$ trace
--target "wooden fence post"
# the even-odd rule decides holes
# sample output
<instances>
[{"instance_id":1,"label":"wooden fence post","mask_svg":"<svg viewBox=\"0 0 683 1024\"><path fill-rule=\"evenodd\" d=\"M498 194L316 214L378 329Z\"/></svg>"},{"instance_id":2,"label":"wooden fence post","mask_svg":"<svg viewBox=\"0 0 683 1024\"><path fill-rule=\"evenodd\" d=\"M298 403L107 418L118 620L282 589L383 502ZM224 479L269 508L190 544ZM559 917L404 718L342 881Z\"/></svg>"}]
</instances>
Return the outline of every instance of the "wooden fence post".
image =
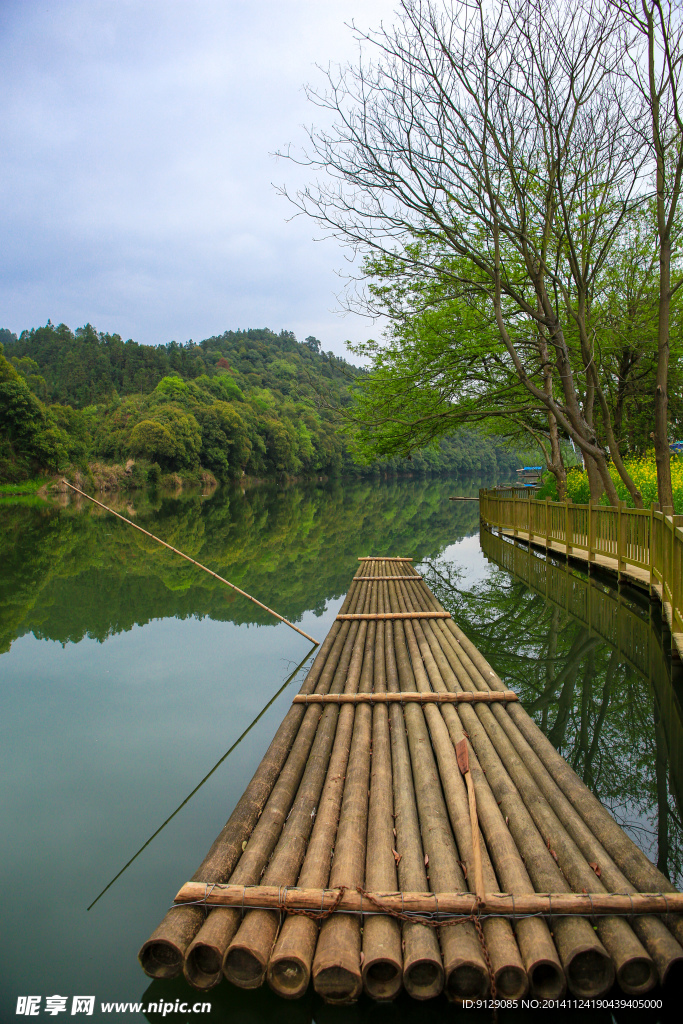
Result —
<instances>
[{"instance_id":1,"label":"wooden fence post","mask_svg":"<svg viewBox=\"0 0 683 1024\"><path fill-rule=\"evenodd\" d=\"M545 521L544 525L545 541L546 555L548 550L549 544L549 536L550 532L549 523L549 499L546 495L545 502Z\"/></svg>"},{"instance_id":2,"label":"wooden fence post","mask_svg":"<svg viewBox=\"0 0 683 1024\"><path fill-rule=\"evenodd\" d=\"M572 499L568 497L565 500L565 552L567 559L573 548L572 541L572 534L571 511L570 505L572 504Z\"/></svg>"},{"instance_id":3,"label":"wooden fence post","mask_svg":"<svg viewBox=\"0 0 683 1024\"><path fill-rule=\"evenodd\" d=\"M591 564L595 559L595 518L593 508L593 502L589 499L587 518L587 550L588 570L590 575Z\"/></svg>"},{"instance_id":4,"label":"wooden fence post","mask_svg":"<svg viewBox=\"0 0 683 1024\"><path fill-rule=\"evenodd\" d=\"M621 582L623 558L622 514L623 500L618 498L617 513L617 572L618 582Z\"/></svg>"},{"instance_id":5,"label":"wooden fence post","mask_svg":"<svg viewBox=\"0 0 683 1024\"><path fill-rule=\"evenodd\" d=\"M654 569L654 551L655 545L654 541L655 519L655 511L658 503L652 501L650 508L648 546L649 578L649 594L651 601L653 597Z\"/></svg>"},{"instance_id":6,"label":"wooden fence post","mask_svg":"<svg viewBox=\"0 0 683 1024\"><path fill-rule=\"evenodd\" d=\"M674 657L680 658L680 653L674 639L674 633L679 632L676 619L678 598L681 592L681 584L676 556L676 528L683 525L683 515L675 515L671 507L671 539L670 572L671 582L670 586L671 600L671 652Z\"/></svg>"}]
</instances>

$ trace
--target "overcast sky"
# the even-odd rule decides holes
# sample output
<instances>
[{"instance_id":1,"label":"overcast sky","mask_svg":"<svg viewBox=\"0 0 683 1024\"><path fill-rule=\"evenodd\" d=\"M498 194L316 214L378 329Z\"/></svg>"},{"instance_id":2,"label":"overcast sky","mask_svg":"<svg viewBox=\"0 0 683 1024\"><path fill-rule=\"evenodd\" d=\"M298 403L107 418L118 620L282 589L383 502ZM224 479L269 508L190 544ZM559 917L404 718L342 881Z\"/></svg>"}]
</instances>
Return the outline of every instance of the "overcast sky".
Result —
<instances>
[{"instance_id":1,"label":"overcast sky","mask_svg":"<svg viewBox=\"0 0 683 1024\"><path fill-rule=\"evenodd\" d=\"M320 123L320 113L305 100L302 84L322 82L314 63L346 62L357 50L346 23L354 18L362 28L393 21L394 0L101 0L0 0L1 87L0 120L0 181L2 212L0 232L0 325L16 332L51 321L75 328L86 323L146 343L197 340L229 329L265 326L320 337L324 348L344 354L344 341L377 336L379 328L359 317L336 315L345 253L334 241L316 242L315 224L302 216L288 222L292 210L272 185L301 183L303 171L270 154L289 143L304 144L303 124Z\"/></svg>"}]
</instances>

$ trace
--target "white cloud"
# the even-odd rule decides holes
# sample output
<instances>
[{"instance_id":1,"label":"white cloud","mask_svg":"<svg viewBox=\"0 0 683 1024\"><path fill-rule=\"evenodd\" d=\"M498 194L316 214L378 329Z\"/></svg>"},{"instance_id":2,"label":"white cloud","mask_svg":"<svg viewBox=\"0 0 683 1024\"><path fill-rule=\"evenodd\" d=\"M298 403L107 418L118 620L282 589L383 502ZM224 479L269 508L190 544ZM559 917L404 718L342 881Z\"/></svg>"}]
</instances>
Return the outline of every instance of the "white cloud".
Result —
<instances>
[{"instance_id":1,"label":"white cloud","mask_svg":"<svg viewBox=\"0 0 683 1024\"><path fill-rule=\"evenodd\" d=\"M0 325L16 330L54 320L75 327L85 322L150 343L201 338L228 328L255 326L292 329L301 337L313 332L340 354L346 337L358 340L377 334L378 328L357 317L340 318L333 313L342 284L334 271L345 267L345 254L335 242L315 243L316 225L301 217L287 223L292 211L271 184L304 182L305 172L270 155L289 143L304 143L302 125L321 118L305 99L302 83L319 78L314 63L342 62L353 57L357 45L344 23L355 18L365 26L392 19L393 0L338 0L247 3L242 0L64 0L51 4L4 3L0 17L2 43L0 133L0 199L4 213L0 230Z\"/></svg>"}]
</instances>

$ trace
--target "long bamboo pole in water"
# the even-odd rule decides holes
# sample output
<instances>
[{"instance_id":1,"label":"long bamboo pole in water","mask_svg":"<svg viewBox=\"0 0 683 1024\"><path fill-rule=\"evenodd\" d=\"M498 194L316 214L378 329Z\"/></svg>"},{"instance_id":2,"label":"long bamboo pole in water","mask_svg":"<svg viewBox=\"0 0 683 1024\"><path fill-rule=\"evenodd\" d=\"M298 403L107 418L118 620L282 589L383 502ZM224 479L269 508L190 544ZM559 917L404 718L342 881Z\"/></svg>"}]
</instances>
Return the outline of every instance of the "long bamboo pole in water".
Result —
<instances>
[{"instance_id":1,"label":"long bamboo pole in water","mask_svg":"<svg viewBox=\"0 0 683 1024\"><path fill-rule=\"evenodd\" d=\"M186 560L261 608L303 636L316 646L320 645L317 641L291 622L246 592L178 549L169 544L109 507L98 501L66 480L62 479L64 484L90 501L134 528L159 544Z\"/></svg>"},{"instance_id":2,"label":"long bamboo pole in water","mask_svg":"<svg viewBox=\"0 0 683 1024\"><path fill-rule=\"evenodd\" d=\"M192 878L210 882L227 882L242 852L243 843L247 841L270 795L291 748L305 713L304 705L293 705L288 711L254 775L226 824ZM204 912L197 907L171 908L149 939L140 947L139 960L145 972L153 978L173 978L181 972L186 950L204 921ZM336 651L343 643L349 629L347 624L335 623L321 646L300 690L303 695L315 691L329 658L335 663L338 658ZM361 589L358 584L352 584L342 607L354 608Z\"/></svg>"}]
</instances>

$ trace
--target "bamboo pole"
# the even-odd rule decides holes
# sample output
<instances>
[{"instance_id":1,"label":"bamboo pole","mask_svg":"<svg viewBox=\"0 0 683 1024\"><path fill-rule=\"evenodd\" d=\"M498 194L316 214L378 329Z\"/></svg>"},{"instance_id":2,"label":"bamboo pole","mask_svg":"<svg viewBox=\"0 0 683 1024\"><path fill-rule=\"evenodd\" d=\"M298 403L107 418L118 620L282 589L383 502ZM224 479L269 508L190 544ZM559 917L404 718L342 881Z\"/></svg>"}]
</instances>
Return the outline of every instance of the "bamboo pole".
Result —
<instances>
[{"instance_id":1,"label":"bamboo pole","mask_svg":"<svg viewBox=\"0 0 683 1024\"><path fill-rule=\"evenodd\" d=\"M590 829L561 791L533 749L527 742L508 714L495 716L513 744L543 795L560 820L570 833L588 863L598 864L601 872L601 879L608 891L632 893L636 891L595 837ZM632 921L633 928L655 963L660 984L666 984L670 974L680 972L683 968L683 949L659 918L647 916Z\"/></svg>"},{"instance_id":2,"label":"bamboo pole","mask_svg":"<svg viewBox=\"0 0 683 1024\"><path fill-rule=\"evenodd\" d=\"M519 700L517 694L513 691L508 690L501 692L459 692L455 693L445 692L441 693L431 692L419 693L402 692L398 694L381 693L335 694L326 694L296 695L293 699L293 703L310 704L343 704L348 703L357 704L361 703L384 704L397 702L402 704L411 703L500 703Z\"/></svg>"},{"instance_id":3,"label":"bamboo pole","mask_svg":"<svg viewBox=\"0 0 683 1024\"><path fill-rule=\"evenodd\" d=\"M330 876L330 886L360 887L364 882L372 730L372 710L366 704L347 709L353 717L353 727L347 771ZM360 921L357 916L335 915L322 923L312 967L314 989L329 1003L349 1003L357 1000L362 990ZM359 691L370 692L373 683L376 622L361 623L366 632ZM372 586L371 609L377 608L377 586Z\"/></svg>"},{"instance_id":4,"label":"bamboo pole","mask_svg":"<svg viewBox=\"0 0 683 1024\"><path fill-rule=\"evenodd\" d=\"M397 890L396 864L393 851L394 807L392 785L391 740L387 705L375 704L373 710L372 754L365 875L365 886L371 890ZM371 914L364 918L362 949L362 976L365 991L371 998L386 1001L394 998L402 988L403 959L401 945L401 929L398 921L388 916ZM386 695L385 638L385 622L379 621L376 626L373 695ZM379 608L383 608L383 595L378 592Z\"/></svg>"},{"instance_id":5,"label":"bamboo pole","mask_svg":"<svg viewBox=\"0 0 683 1024\"><path fill-rule=\"evenodd\" d=\"M489 891L498 884L489 856L489 851L502 885L517 893L532 894L534 889L523 862L483 772L472 749L468 749L468 760L477 799L478 815L488 846L481 844L485 885ZM453 766L454 746L467 738L453 706L445 705L440 716L429 716L429 724L438 758L451 821L458 844L468 868L468 886L473 889L474 868L471 833L467 826L469 812L468 799L457 766ZM534 995L549 999L559 998L565 990L565 977L546 923L537 918L516 922L515 932L529 984ZM510 998L522 998L525 986L519 977L516 947L508 922L490 921L484 927L499 992ZM457 680L435 634L438 625L427 624L425 629L416 629L420 652L433 684L441 690L448 686L457 686ZM442 740L444 721L451 740L450 746Z\"/></svg>"},{"instance_id":6,"label":"bamboo pole","mask_svg":"<svg viewBox=\"0 0 683 1024\"><path fill-rule=\"evenodd\" d=\"M516 894L530 895L535 891L528 872L484 772L471 745L468 754L477 800L480 821L492 861L501 884ZM546 923L539 919L517 920L515 931L533 995L548 999L560 998L565 990L565 975ZM458 686L458 682L450 662L440 644L442 624L427 624L424 632L428 638L430 649L442 680L440 685ZM454 745L467 736L454 707L447 705L441 709ZM427 652L423 644L423 657L428 665ZM452 813L451 820L457 820Z\"/></svg>"},{"instance_id":7,"label":"bamboo pole","mask_svg":"<svg viewBox=\"0 0 683 1024\"><path fill-rule=\"evenodd\" d=\"M389 578L385 575L378 575L370 576L367 575L363 576L354 576L352 581L380 581ZM392 577L392 579L396 579L412 581L420 581L423 577L416 573L412 575L409 575Z\"/></svg>"},{"instance_id":8,"label":"bamboo pole","mask_svg":"<svg viewBox=\"0 0 683 1024\"><path fill-rule=\"evenodd\" d=\"M479 717L493 745L497 751L514 785L529 811L546 845L554 852L563 874L574 890L584 890L592 894L608 891L585 859L571 836L563 826L537 786L524 763L490 711ZM609 917L598 922L598 933L615 966L618 983L624 992L635 995L643 994L654 986L656 977L652 960L625 920Z\"/></svg>"},{"instance_id":9,"label":"bamboo pole","mask_svg":"<svg viewBox=\"0 0 683 1024\"><path fill-rule=\"evenodd\" d=\"M393 792L396 838L396 854L400 890L427 889L427 876L405 725L402 709L395 703L389 705L392 760ZM404 960L403 967L403 983L407 993L417 999L429 999L439 994L443 989L444 973L437 937L434 931L425 925L413 922L405 922L402 927ZM394 624L390 621L385 624L385 655L387 687L390 692L397 692L400 688L393 637ZM388 607L388 584L383 586L384 607Z\"/></svg>"},{"instance_id":10,"label":"bamboo pole","mask_svg":"<svg viewBox=\"0 0 683 1024\"><path fill-rule=\"evenodd\" d=\"M255 885L251 886L186 882L175 897L179 904L194 902L210 907L221 907L257 909L265 907L280 911L304 910L317 913L401 915L412 914L433 917L437 909L435 894L430 891L371 892L362 889L341 891L333 888L311 888ZM683 913L683 894L644 893L630 894L609 893L591 894L560 892L553 893L513 894L502 892L485 893L482 899L472 892L449 892L438 895L438 913L444 917L476 914L521 919L526 915L543 915L559 920L564 916L643 915L669 913L679 915Z\"/></svg>"},{"instance_id":11,"label":"bamboo pole","mask_svg":"<svg viewBox=\"0 0 683 1024\"><path fill-rule=\"evenodd\" d=\"M243 843L247 840L263 809L289 753L304 716L305 710L297 704L289 709L254 775L227 822L192 878L225 883L230 876L242 852ZM203 911L188 907L168 911L161 923L141 948L138 957L145 973L154 978L173 978L181 972L186 950L204 921ZM329 659L338 660L336 649L342 645L349 629L348 625L335 623L321 646L300 690L303 695L313 692L318 685ZM361 587L354 583L349 590L342 608L355 608Z\"/></svg>"},{"instance_id":12,"label":"bamboo pole","mask_svg":"<svg viewBox=\"0 0 683 1024\"><path fill-rule=\"evenodd\" d=\"M298 885L304 887L322 887L328 884L330 870L330 853L333 848L339 818L350 749L354 717L352 708L347 705L340 708L334 743L311 837L298 880ZM297 998L305 992L309 983L312 963L318 936L318 926L315 920L298 916L289 918L285 921L271 953L266 975L269 986L278 994L286 998ZM345 690L352 691L357 688L362 668L362 648L357 646L354 652L353 667L349 669Z\"/></svg>"},{"instance_id":13,"label":"bamboo pole","mask_svg":"<svg viewBox=\"0 0 683 1024\"><path fill-rule=\"evenodd\" d=\"M565 761L520 704L510 711L510 716L569 802L585 822L590 822L590 829L617 866L635 888L641 891L654 890L675 894L676 889L617 824L605 808ZM483 656L451 619L448 628L465 654L479 671L487 688L502 690L506 687ZM683 943L683 921L676 918L665 921L679 943Z\"/></svg>"},{"instance_id":14,"label":"bamboo pole","mask_svg":"<svg viewBox=\"0 0 683 1024\"><path fill-rule=\"evenodd\" d=\"M300 786L261 884L266 885L292 885L296 883L312 828L328 765L336 730L338 712L333 705L324 709ZM247 914L231 942L224 959L224 973L227 980L242 988L257 988L263 983L272 947L279 928L279 915L273 911L257 910Z\"/></svg>"},{"instance_id":15,"label":"bamboo pole","mask_svg":"<svg viewBox=\"0 0 683 1024\"><path fill-rule=\"evenodd\" d=\"M319 705L316 714L313 707L305 709L305 714L290 753L280 772L271 794L236 863L230 881L237 884L253 884L259 880L276 843L299 784L313 740L321 712ZM186 978L194 987L202 989L210 988L221 980L224 954L239 925L239 914L234 911L221 911L209 915L186 950L183 970ZM317 688L327 690L334 686L339 686L347 671L358 626L352 623L350 629L340 631ZM357 599L362 605L366 596L366 585L361 585Z\"/></svg>"},{"instance_id":16,"label":"bamboo pole","mask_svg":"<svg viewBox=\"0 0 683 1024\"><path fill-rule=\"evenodd\" d=\"M439 611L421 612L411 611L409 612L389 612L381 613L339 614L336 619L339 621L361 619L390 619L395 620L410 619L433 618L443 619L450 618L450 613L443 611Z\"/></svg>"},{"instance_id":17,"label":"bamboo pole","mask_svg":"<svg viewBox=\"0 0 683 1024\"><path fill-rule=\"evenodd\" d=\"M422 835L430 881L435 893L464 890L466 886L452 833L423 711L415 704L403 707ZM439 937L443 955L446 993L455 1000L468 997L479 998L485 996L489 988L488 968L484 959L477 934L472 923L466 922L455 928L441 928ZM400 621L393 624L397 666L401 690L414 690L420 685L413 673L416 662L411 666L405 635L413 626ZM395 585L389 583L388 588L392 607L396 604Z\"/></svg>"},{"instance_id":18,"label":"bamboo pole","mask_svg":"<svg viewBox=\"0 0 683 1024\"><path fill-rule=\"evenodd\" d=\"M396 557L384 556L359 556L358 561L369 561L373 562L378 561L385 563L386 562L390 563L397 562L413 562L413 557L404 557L400 556Z\"/></svg>"},{"instance_id":19,"label":"bamboo pole","mask_svg":"<svg viewBox=\"0 0 683 1024\"><path fill-rule=\"evenodd\" d=\"M161 545L193 564L222 583L226 585L282 622L303 636L316 646L320 643L291 622L229 581L174 547L92 497L62 478L63 483L92 502Z\"/></svg>"},{"instance_id":20,"label":"bamboo pole","mask_svg":"<svg viewBox=\"0 0 683 1024\"><path fill-rule=\"evenodd\" d=\"M439 772L450 819L461 856L468 867L466 879L470 889L479 887L479 892L483 891L484 885L482 875L483 867L482 858L475 857L475 841L479 845L479 828L475 818L476 833L472 829L471 803L463 785L456 754L443 718L435 707L427 706L424 713L439 767ZM497 992L509 998L519 998L525 994L528 983L518 948L510 927L505 921L487 922L484 926L484 935ZM423 663L424 653L418 647L418 640L425 641L419 625L404 626L417 686L426 690L431 684ZM446 687L432 658L428 667L432 669L432 682L441 689ZM489 886L497 886L497 881L486 855L487 879ZM461 742L467 744L464 736Z\"/></svg>"},{"instance_id":21,"label":"bamboo pole","mask_svg":"<svg viewBox=\"0 0 683 1024\"><path fill-rule=\"evenodd\" d=\"M472 846L474 866L474 882L475 892L478 896L482 896L484 892L483 872L479 836L479 831L474 788L469 765L467 742L464 737L456 746L456 756L459 769L466 781L468 797L468 806L472 836Z\"/></svg>"},{"instance_id":22,"label":"bamboo pole","mask_svg":"<svg viewBox=\"0 0 683 1024\"><path fill-rule=\"evenodd\" d=\"M546 845L558 862L571 886L593 893L606 890L571 837L548 804L521 759L504 733L490 709L483 711L480 704L475 713L481 722L492 745L509 775L509 780L501 776L496 796L503 801L505 792L514 806L518 795L528 810ZM598 932L614 964L619 982L623 990L631 994L641 994L649 990L655 982L654 966L648 953L626 921L615 919L601 920L598 925ZM470 688L488 685L481 673L468 658L471 676L464 684ZM467 727L472 735L472 725L468 722Z\"/></svg>"}]
</instances>

